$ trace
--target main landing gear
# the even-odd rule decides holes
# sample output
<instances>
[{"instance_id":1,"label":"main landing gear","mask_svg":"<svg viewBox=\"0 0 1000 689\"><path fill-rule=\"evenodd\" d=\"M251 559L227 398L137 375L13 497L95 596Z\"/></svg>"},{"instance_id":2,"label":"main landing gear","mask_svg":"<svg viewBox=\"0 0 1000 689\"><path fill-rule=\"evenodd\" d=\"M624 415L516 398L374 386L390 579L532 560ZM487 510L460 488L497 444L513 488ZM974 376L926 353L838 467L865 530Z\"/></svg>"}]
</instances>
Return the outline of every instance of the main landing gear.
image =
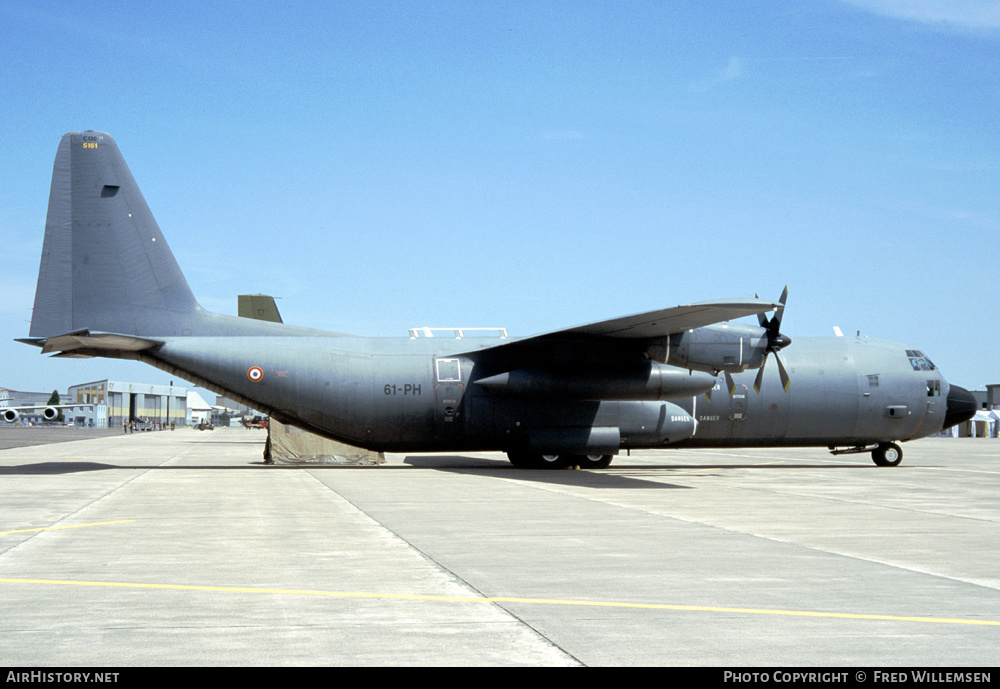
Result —
<instances>
[{"instance_id":1,"label":"main landing gear","mask_svg":"<svg viewBox=\"0 0 1000 689\"><path fill-rule=\"evenodd\" d=\"M854 454L870 452L874 463L878 466L886 467L899 465L902 459L902 450L898 444L891 442L883 442L873 446L858 446L853 448L841 450L830 448L831 454L837 455L842 454Z\"/></svg>"},{"instance_id":2,"label":"main landing gear","mask_svg":"<svg viewBox=\"0 0 1000 689\"><path fill-rule=\"evenodd\" d=\"M563 469L571 467L578 467L582 469L598 469L607 468L613 459L613 455L606 455L546 454L521 451L507 451L508 459L515 467L525 469Z\"/></svg>"}]
</instances>

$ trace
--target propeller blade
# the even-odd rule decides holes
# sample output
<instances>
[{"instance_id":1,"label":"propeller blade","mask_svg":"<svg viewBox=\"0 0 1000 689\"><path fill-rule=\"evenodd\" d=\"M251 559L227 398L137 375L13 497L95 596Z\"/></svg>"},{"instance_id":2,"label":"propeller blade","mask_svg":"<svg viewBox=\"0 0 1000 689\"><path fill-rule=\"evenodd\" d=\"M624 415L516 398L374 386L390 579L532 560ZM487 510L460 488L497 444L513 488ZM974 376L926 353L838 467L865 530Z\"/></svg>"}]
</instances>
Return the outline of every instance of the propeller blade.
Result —
<instances>
[{"instance_id":1,"label":"propeller blade","mask_svg":"<svg viewBox=\"0 0 1000 689\"><path fill-rule=\"evenodd\" d=\"M775 358L778 366L779 374L784 391L787 393L789 389L790 385L790 379L781 361L780 357L776 351L775 353Z\"/></svg>"},{"instance_id":2,"label":"propeller blade","mask_svg":"<svg viewBox=\"0 0 1000 689\"><path fill-rule=\"evenodd\" d=\"M763 313L758 313L757 315L759 323L761 328L767 328L768 324L768 317ZM759 294L755 293L755 298L759 298Z\"/></svg>"},{"instance_id":3,"label":"propeller blade","mask_svg":"<svg viewBox=\"0 0 1000 689\"><path fill-rule=\"evenodd\" d=\"M754 388L757 394L760 394L761 390L763 375L767 359L767 354L770 352L765 352L764 358L760 367L754 383Z\"/></svg>"},{"instance_id":4,"label":"propeller blade","mask_svg":"<svg viewBox=\"0 0 1000 689\"><path fill-rule=\"evenodd\" d=\"M776 336L779 334L781 322L783 315L784 307L787 301L788 295L788 287L786 285L779 300L781 306L776 309L773 317L771 318L768 326L770 334Z\"/></svg>"},{"instance_id":5,"label":"propeller blade","mask_svg":"<svg viewBox=\"0 0 1000 689\"><path fill-rule=\"evenodd\" d=\"M730 397L734 396L735 388L735 382L730 373L726 370L725 375L726 383L727 387Z\"/></svg>"}]
</instances>

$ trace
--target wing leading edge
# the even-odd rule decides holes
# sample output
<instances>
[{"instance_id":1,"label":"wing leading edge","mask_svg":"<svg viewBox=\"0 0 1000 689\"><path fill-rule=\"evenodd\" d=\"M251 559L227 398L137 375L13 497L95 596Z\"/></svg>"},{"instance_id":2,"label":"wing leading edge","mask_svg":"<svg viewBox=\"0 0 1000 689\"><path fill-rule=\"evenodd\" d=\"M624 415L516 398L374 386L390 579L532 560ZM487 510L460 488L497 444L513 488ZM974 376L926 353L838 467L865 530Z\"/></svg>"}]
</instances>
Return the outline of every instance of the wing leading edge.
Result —
<instances>
[{"instance_id":1,"label":"wing leading edge","mask_svg":"<svg viewBox=\"0 0 1000 689\"><path fill-rule=\"evenodd\" d=\"M718 300L685 305L618 318L575 327L538 336L543 337L574 334L595 335L625 338L650 338L661 337L742 317L776 310L781 304L754 298L753 300Z\"/></svg>"},{"instance_id":2,"label":"wing leading edge","mask_svg":"<svg viewBox=\"0 0 1000 689\"><path fill-rule=\"evenodd\" d=\"M601 360L606 361L644 354L653 341L678 333L747 316L766 313L779 308L782 304L760 299L733 299L710 301L651 311L550 332L462 354L483 362L491 362L501 367L522 364L527 358L535 365L557 364L576 359Z\"/></svg>"}]
</instances>

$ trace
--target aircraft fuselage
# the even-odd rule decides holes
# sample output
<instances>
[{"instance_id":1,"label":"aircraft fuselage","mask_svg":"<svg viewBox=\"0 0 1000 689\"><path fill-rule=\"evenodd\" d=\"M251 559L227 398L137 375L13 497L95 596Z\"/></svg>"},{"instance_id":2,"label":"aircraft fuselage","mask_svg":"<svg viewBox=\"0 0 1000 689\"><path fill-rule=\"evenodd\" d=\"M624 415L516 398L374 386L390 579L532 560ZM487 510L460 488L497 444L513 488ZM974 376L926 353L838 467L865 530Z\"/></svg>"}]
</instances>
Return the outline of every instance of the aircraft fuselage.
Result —
<instances>
[{"instance_id":1,"label":"aircraft fuselage","mask_svg":"<svg viewBox=\"0 0 1000 689\"><path fill-rule=\"evenodd\" d=\"M592 440L594 451L659 447L666 445L709 446L748 445L858 445L922 437L940 432L945 420L949 387L933 364L915 367L905 345L863 338L799 338L782 357L795 382L786 393L771 370L758 396L753 387L753 371L735 375L732 396L720 376L709 393L664 399L619 399L625 393L598 380L574 396L565 385L548 394L525 395L476 383L492 373L471 356L455 356L456 339L297 337L165 337L163 347L143 354L142 359L206 385L243 398L285 420L352 444L379 451L503 450L530 445L561 447L560 437L600 430L606 436ZM654 364L690 376L706 375ZM248 372L235 381L233 371ZM566 380L572 381L573 370L565 370Z\"/></svg>"}]
</instances>

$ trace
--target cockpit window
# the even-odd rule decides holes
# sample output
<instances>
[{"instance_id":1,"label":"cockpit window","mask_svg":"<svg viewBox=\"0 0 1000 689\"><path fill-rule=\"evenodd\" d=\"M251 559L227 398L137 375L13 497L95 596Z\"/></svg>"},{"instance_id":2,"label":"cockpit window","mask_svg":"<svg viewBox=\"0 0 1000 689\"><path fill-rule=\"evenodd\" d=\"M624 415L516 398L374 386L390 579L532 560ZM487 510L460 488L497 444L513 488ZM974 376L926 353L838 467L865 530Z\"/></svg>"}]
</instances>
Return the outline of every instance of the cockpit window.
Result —
<instances>
[{"instance_id":1,"label":"cockpit window","mask_svg":"<svg viewBox=\"0 0 1000 689\"><path fill-rule=\"evenodd\" d=\"M936 367L930 359L925 356L920 350L905 350L913 371L932 371L936 370Z\"/></svg>"}]
</instances>

